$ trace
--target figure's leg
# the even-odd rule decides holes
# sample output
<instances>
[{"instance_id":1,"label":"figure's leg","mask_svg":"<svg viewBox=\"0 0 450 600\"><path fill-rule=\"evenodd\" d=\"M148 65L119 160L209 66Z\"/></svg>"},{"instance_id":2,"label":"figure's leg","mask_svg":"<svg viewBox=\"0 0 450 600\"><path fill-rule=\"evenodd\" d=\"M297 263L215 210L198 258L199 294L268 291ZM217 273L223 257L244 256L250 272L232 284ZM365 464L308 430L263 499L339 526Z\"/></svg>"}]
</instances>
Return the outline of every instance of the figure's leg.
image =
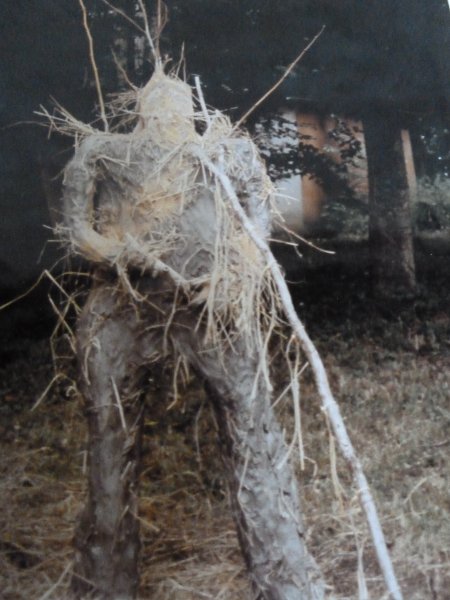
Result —
<instances>
[{"instance_id":1,"label":"figure's leg","mask_svg":"<svg viewBox=\"0 0 450 600\"><path fill-rule=\"evenodd\" d=\"M193 342L193 338L180 331L177 335L178 344L204 378L216 412L222 449L228 473L234 514L241 546L245 558L259 598L267 600L313 600L324 598L324 587L319 570L306 547L296 478L289 461L284 460L288 450L280 427L272 408L270 391L263 377L259 377L255 387L255 379L258 375L257 357L246 356L244 347L239 353L239 344L234 352L228 351L220 358L215 351L206 352Z\"/></svg>"},{"instance_id":2,"label":"figure's leg","mask_svg":"<svg viewBox=\"0 0 450 600\"><path fill-rule=\"evenodd\" d=\"M138 571L139 531L137 515L137 500L143 414L142 386L145 373L142 329L132 306L120 305L118 298L106 283L92 290L79 322L77 332L79 368L81 372L81 386L89 429L88 466L88 499L75 533L76 554L72 590L77 598L91 597L101 600L123 600L135 598L138 585ZM151 346L154 340L151 336L147 336L144 343Z\"/></svg>"}]
</instances>

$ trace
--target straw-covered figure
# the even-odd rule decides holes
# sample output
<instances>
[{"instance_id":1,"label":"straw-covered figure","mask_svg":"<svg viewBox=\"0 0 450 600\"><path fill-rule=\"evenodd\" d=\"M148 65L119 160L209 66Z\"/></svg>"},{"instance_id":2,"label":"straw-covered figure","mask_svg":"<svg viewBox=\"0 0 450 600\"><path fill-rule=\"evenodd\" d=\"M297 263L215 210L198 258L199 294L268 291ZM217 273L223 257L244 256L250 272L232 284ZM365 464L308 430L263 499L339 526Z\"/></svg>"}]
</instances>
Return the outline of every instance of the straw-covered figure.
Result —
<instances>
[{"instance_id":1,"label":"straw-covered figure","mask_svg":"<svg viewBox=\"0 0 450 600\"><path fill-rule=\"evenodd\" d=\"M247 137L234 131L228 119L218 112L195 114L190 86L158 67L150 81L136 96L136 125L129 133L90 132L78 138L74 156L65 171L63 236L73 250L96 265L93 285L76 330L81 387L89 426L89 482L87 503L78 524L75 539L76 553L73 589L77 598L92 596L106 600L135 598L138 590L138 494L144 387L149 368L167 357L182 357L204 381L219 422L221 449L228 473L232 507L241 546L258 598L277 600L324 598L322 579L306 548L297 488L283 434L274 416L268 354L271 341L283 328L278 296L265 259L245 230L211 164L228 179L243 210L263 240L269 234L271 185L253 142Z\"/></svg>"}]
</instances>

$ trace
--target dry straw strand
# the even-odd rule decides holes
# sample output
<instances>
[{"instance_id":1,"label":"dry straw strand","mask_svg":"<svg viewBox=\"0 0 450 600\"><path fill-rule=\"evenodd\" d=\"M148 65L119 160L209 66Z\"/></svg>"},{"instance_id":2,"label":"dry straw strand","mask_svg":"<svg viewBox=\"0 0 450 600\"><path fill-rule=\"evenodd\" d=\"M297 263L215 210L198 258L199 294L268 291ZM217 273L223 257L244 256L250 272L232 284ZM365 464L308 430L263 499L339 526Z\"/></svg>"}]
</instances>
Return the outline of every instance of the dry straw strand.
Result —
<instances>
[{"instance_id":1,"label":"dry straw strand","mask_svg":"<svg viewBox=\"0 0 450 600\"><path fill-rule=\"evenodd\" d=\"M320 30L308 44L287 68L284 72L282 76L260 99L239 119L235 125L235 128L238 129L256 109L259 106L280 86L289 75L295 67L315 43L322 34L326 26L322 26Z\"/></svg>"},{"instance_id":2,"label":"dry straw strand","mask_svg":"<svg viewBox=\"0 0 450 600\"><path fill-rule=\"evenodd\" d=\"M93 38L89 28L87 10L83 0L78 0L82 11L83 19L83 26L85 30L88 41L89 49L89 55L94 76L98 99L99 100L100 112L105 131L108 131L109 127L106 115L105 106L100 80L99 74L95 58Z\"/></svg>"}]
</instances>

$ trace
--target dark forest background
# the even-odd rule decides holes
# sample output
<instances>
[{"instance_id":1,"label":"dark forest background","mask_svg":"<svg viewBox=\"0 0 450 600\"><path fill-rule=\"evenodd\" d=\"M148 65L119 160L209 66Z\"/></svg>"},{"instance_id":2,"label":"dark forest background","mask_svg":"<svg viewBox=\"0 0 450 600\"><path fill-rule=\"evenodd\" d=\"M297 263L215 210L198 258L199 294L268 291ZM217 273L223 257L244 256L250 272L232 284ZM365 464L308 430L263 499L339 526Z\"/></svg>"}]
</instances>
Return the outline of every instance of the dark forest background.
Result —
<instances>
[{"instance_id":1,"label":"dark forest background","mask_svg":"<svg viewBox=\"0 0 450 600\"><path fill-rule=\"evenodd\" d=\"M285 69L325 24L325 31L292 74L252 118L261 117L283 105L326 114L333 113L380 122L393 122L410 130L417 173L432 177L438 172L448 177L450 169L449 107L450 103L450 12L446 0L365 0L286 0L281 3L268 0L168 0L167 5L169 18L161 39L162 50L176 64L184 51L186 75L191 84L196 73L201 77L207 102L238 118L279 79ZM80 120L95 121L97 101L79 3L75 0L4 0L0 39L0 209L0 287L20 289L58 258L57 245L46 243L51 235L42 178L43 172L56 173L70 157L71 141L50 134L43 120L35 114L43 104L50 112L56 100ZM147 50L141 56L138 51L142 34L100 0L86 0L104 94L108 95L126 86L117 68L114 56L125 66L130 80L141 86L152 73ZM140 11L133 1L117 0L114 5L134 16ZM147 2L149 15L154 13L154 2Z\"/></svg>"}]
</instances>

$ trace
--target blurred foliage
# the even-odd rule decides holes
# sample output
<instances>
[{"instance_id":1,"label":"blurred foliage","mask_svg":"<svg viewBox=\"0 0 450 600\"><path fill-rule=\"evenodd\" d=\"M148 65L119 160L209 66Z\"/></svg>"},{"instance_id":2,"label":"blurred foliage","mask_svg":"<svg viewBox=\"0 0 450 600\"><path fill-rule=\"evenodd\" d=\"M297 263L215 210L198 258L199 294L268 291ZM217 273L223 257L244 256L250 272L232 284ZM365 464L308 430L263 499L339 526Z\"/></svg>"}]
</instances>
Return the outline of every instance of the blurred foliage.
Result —
<instances>
[{"instance_id":1,"label":"blurred foliage","mask_svg":"<svg viewBox=\"0 0 450 600\"><path fill-rule=\"evenodd\" d=\"M324 188L325 192L330 196L347 204L359 203L355 191L349 183L349 168L358 167L358 161L363 159L363 144L356 136L355 129L342 119L336 117L334 127L327 132L328 140L334 144L332 152L327 152L314 146L314 132L308 133L300 133L296 123L278 113L273 113L262 117L250 128L253 136L267 165L269 175L274 181L295 175L308 175Z\"/></svg>"}]
</instances>

